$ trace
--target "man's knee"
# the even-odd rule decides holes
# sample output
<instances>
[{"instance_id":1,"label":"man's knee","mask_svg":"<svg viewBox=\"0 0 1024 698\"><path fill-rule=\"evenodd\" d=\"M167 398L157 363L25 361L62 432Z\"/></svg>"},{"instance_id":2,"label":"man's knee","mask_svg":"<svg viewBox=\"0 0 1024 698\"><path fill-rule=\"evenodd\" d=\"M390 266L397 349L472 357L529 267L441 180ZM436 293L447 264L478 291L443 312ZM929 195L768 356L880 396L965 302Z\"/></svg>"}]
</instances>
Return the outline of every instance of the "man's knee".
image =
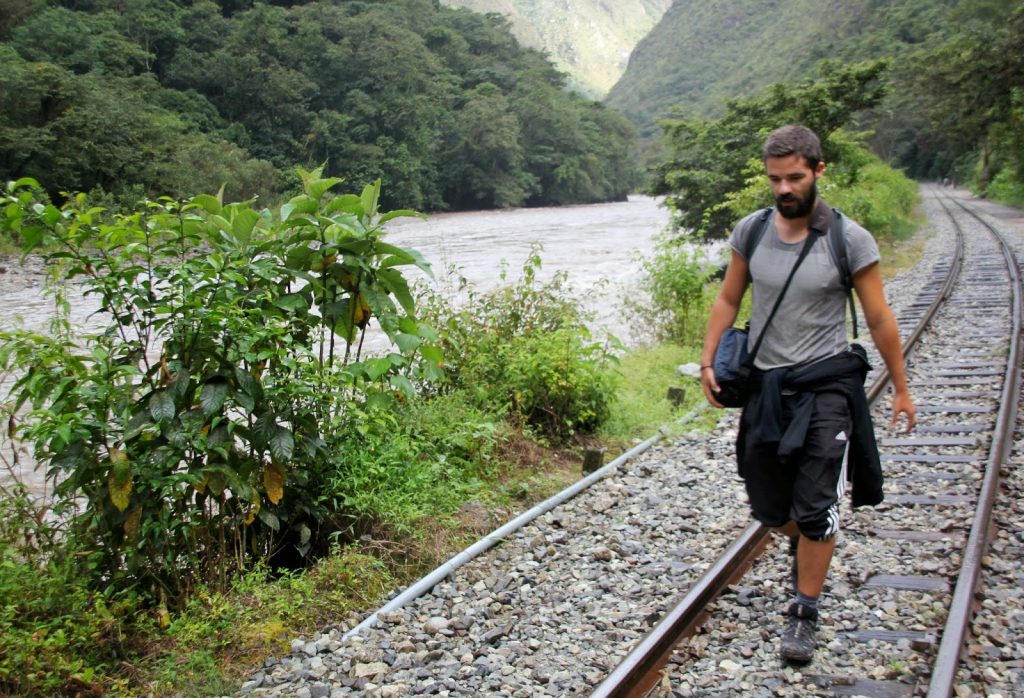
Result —
<instances>
[{"instance_id":1,"label":"man's knee","mask_svg":"<svg viewBox=\"0 0 1024 698\"><path fill-rule=\"evenodd\" d=\"M837 528L832 522L826 521L814 521L810 522L797 522L796 526L801 535L813 541L820 542L827 542L833 540L837 532Z\"/></svg>"}]
</instances>

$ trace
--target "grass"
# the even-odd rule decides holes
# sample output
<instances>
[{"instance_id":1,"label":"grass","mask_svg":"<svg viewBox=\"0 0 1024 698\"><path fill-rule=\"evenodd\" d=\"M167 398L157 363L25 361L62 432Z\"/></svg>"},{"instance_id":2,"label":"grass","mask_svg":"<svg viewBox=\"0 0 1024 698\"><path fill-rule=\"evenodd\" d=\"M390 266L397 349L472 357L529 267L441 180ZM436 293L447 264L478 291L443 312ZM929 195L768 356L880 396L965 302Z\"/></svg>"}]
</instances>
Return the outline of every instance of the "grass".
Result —
<instances>
[{"instance_id":1,"label":"grass","mask_svg":"<svg viewBox=\"0 0 1024 698\"><path fill-rule=\"evenodd\" d=\"M636 442L648 438L664 427L669 434L676 434L683 430L678 420L706 402L698 379L677 374L679 364L699 362L700 346L684 347L669 343L636 347L620 358L618 382L610 418L600 429L599 437L620 453ZM684 390L684 400L676 405L667 397L670 386Z\"/></svg>"}]
</instances>

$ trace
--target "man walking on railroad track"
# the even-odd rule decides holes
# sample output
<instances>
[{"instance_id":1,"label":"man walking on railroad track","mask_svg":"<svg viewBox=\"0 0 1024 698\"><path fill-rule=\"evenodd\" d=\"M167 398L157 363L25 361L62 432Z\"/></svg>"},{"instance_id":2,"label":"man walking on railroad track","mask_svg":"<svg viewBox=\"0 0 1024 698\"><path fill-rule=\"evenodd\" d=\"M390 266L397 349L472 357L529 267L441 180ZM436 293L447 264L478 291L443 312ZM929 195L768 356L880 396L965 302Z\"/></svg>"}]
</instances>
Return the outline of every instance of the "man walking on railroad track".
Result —
<instances>
[{"instance_id":1,"label":"man walking on railroad track","mask_svg":"<svg viewBox=\"0 0 1024 698\"><path fill-rule=\"evenodd\" d=\"M789 538L794 555L795 597L787 611L788 621L781 638L781 657L800 664L811 660L815 650L819 600L831 562L840 521L838 507L848 481L852 482L852 506L877 505L882 499L881 468L863 384L869 367L863 347L848 342L844 308L849 291L840 270L847 269L875 345L891 374L893 425L905 415L907 432L916 424L915 409L907 387L897 324L884 294L879 268L880 251L869 231L841 216L817 197L817 181L825 169L819 138L807 127L790 125L772 131L764 146L763 159L776 206L770 212L749 214L736 226L730 238L731 260L709 318L701 362L701 381L708 401L718 408L719 385L711 365L723 332L734 323L748 284L752 287L750 349L765 334L754 359L749 396L741 414L737 446L739 472L744 481L754 519ZM846 260L836 252L830 238L844 240ZM841 226L842 236L828 235L833 222Z\"/></svg>"}]
</instances>

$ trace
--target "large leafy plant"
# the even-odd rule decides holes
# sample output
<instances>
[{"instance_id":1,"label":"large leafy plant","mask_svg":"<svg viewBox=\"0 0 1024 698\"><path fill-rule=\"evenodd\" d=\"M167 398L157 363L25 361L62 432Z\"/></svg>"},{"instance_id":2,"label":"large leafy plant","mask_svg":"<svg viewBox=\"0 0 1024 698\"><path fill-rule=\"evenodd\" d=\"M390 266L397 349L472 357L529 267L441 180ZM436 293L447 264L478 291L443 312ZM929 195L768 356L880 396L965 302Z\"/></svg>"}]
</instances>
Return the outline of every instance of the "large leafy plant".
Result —
<instances>
[{"instance_id":1,"label":"large leafy plant","mask_svg":"<svg viewBox=\"0 0 1024 698\"><path fill-rule=\"evenodd\" d=\"M26 179L6 186L2 226L24 241L26 250L40 250L54 270L58 318L48 336L19 330L0 336L0 364L15 377L9 405L12 437L29 442L52 482L73 536L95 543L85 558L91 571L113 589L138 588L158 599L181 599L196 579L225 583L234 572L275 553L285 541L305 553L314 530L326 515L321 487L335 442L379 407L413 394L415 380L440 376L433 332L418 322L402 266L430 267L416 252L385 243L381 225L410 211L379 212L380 182L355 195L331 196L339 180L300 170L303 191L275 212L204 195L185 201L147 201L136 212L109 216L77 195L60 208L41 199L35 182ZM106 326L95 332L71 331L66 297L72 287L95 299ZM372 321L391 339L391 350L383 356L363 356L362 345Z\"/></svg>"}]
</instances>

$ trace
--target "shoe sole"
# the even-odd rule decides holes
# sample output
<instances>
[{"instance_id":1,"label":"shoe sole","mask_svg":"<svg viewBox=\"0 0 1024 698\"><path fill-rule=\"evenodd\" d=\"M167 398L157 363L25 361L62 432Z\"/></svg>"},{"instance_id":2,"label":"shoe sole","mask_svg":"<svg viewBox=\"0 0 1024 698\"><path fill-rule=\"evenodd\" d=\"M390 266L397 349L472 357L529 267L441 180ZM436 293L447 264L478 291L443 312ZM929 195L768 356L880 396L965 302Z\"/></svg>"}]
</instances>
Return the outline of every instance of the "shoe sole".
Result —
<instances>
[{"instance_id":1,"label":"shoe sole","mask_svg":"<svg viewBox=\"0 0 1024 698\"><path fill-rule=\"evenodd\" d=\"M809 663L813 657L813 652L809 654L783 648L780 652L780 654L784 660L794 663L805 664Z\"/></svg>"}]
</instances>

